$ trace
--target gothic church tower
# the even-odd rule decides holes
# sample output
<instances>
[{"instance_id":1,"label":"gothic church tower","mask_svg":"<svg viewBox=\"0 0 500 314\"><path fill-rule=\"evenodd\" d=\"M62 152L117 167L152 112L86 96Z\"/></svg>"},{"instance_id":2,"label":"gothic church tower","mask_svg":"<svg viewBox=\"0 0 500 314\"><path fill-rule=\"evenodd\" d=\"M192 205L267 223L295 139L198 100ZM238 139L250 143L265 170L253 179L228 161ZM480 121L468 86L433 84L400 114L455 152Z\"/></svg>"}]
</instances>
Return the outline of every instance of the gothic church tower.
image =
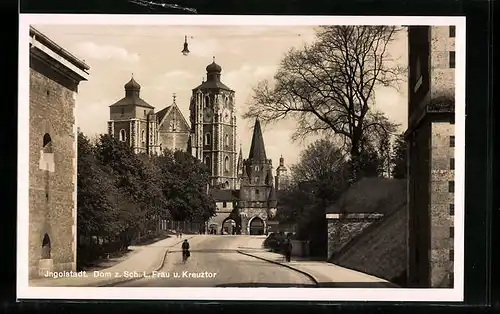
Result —
<instances>
[{"instance_id":1,"label":"gothic church tower","mask_svg":"<svg viewBox=\"0 0 500 314\"><path fill-rule=\"evenodd\" d=\"M227 189L235 189L237 186L237 166L236 135L235 96L235 92L221 82L221 75L222 69L220 65L216 64L214 60L211 64L206 67L207 76L207 80L197 87L192 90L190 109L191 135L189 142L189 149L193 156L203 161L210 171L212 187L221 187Z\"/></svg>"}]
</instances>

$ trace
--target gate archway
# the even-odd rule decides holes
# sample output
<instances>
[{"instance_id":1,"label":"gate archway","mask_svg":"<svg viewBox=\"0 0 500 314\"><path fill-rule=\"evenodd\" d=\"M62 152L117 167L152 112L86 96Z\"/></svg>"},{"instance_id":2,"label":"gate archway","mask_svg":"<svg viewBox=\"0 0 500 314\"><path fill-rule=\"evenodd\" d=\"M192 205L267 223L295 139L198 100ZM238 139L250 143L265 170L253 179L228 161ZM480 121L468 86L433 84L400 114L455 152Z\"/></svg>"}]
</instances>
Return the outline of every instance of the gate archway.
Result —
<instances>
[{"instance_id":1,"label":"gate archway","mask_svg":"<svg viewBox=\"0 0 500 314\"><path fill-rule=\"evenodd\" d=\"M222 226L221 234L225 234L232 235L236 234L236 225L237 227L236 221L232 218L228 217L223 221Z\"/></svg>"},{"instance_id":2,"label":"gate archway","mask_svg":"<svg viewBox=\"0 0 500 314\"><path fill-rule=\"evenodd\" d=\"M50 259L51 257L51 243L49 235L46 232L45 234L42 241L42 259Z\"/></svg>"},{"instance_id":3,"label":"gate archway","mask_svg":"<svg viewBox=\"0 0 500 314\"><path fill-rule=\"evenodd\" d=\"M249 224L249 234L252 235L264 235L265 233L265 224L263 220L259 217L253 217Z\"/></svg>"}]
</instances>

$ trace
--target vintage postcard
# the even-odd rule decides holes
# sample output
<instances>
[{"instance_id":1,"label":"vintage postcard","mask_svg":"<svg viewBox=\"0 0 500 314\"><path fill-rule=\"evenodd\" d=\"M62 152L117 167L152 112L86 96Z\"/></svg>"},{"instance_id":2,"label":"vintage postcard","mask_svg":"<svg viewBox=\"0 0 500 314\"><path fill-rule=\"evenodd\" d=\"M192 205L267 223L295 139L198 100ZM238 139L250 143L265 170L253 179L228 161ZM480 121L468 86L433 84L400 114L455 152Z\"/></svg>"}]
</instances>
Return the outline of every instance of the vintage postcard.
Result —
<instances>
[{"instance_id":1,"label":"vintage postcard","mask_svg":"<svg viewBox=\"0 0 500 314\"><path fill-rule=\"evenodd\" d=\"M465 17L266 16L96 15L20 15L18 237L18 299L294 300L371 301L463 301L465 121Z\"/></svg>"}]
</instances>

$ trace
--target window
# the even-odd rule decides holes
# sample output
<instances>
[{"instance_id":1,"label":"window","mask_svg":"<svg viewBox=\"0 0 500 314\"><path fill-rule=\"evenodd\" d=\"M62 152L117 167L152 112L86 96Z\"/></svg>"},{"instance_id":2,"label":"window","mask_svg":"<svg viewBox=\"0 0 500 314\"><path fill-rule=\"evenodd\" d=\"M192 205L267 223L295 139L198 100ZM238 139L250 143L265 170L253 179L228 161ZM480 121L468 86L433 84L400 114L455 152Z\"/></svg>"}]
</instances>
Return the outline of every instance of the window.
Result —
<instances>
[{"instance_id":1,"label":"window","mask_svg":"<svg viewBox=\"0 0 500 314\"><path fill-rule=\"evenodd\" d=\"M126 133L124 129L121 129L120 132L120 138L119 136L120 141L124 142L125 140L126 142Z\"/></svg>"},{"instance_id":2,"label":"window","mask_svg":"<svg viewBox=\"0 0 500 314\"><path fill-rule=\"evenodd\" d=\"M226 208L227 206L227 202L224 201L222 205L223 208Z\"/></svg>"},{"instance_id":3,"label":"window","mask_svg":"<svg viewBox=\"0 0 500 314\"><path fill-rule=\"evenodd\" d=\"M456 26L450 26L449 29L449 37L455 37L456 35Z\"/></svg>"},{"instance_id":4,"label":"window","mask_svg":"<svg viewBox=\"0 0 500 314\"><path fill-rule=\"evenodd\" d=\"M449 214L452 216L454 216L454 204L452 203L450 204L449 205Z\"/></svg>"},{"instance_id":5,"label":"window","mask_svg":"<svg viewBox=\"0 0 500 314\"><path fill-rule=\"evenodd\" d=\"M450 181L448 182L449 184L449 191L450 193L454 193L454 181Z\"/></svg>"},{"instance_id":6,"label":"window","mask_svg":"<svg viewBox=\"0 0 500 314\"><path fill-rule=\"evenodd\" d=\"M209 107L210 105L210 100L209 96L206 96L205 99L205 107Z\"/></svg>"},{"instance_id":7,"label":"window","mask_svg":"<svg viewBox=\"0 0 500 314\"><path fill-rule=\"evenodd\" d=\"M454 261L454 251L455 250L451 249L449 251L449 257L450 261Z\"/></svg>"},{"instance_id":8,"label":"window","mask_svg":"<svg viewBox=\"0 0 500 314\"><path fill-rule=\"evenodd\" d=\"M255 194L258 195L259 195L260 191L257 189L256 191L255 189Z\"/></svg>"},{"instance_id":9,"label":"window","mask_svg":"<svg viewBox=\"0 0 500 314\"><path fill-rule=\"evenodd\" d=\"M144 110L144 116L147 117L147 112L148 111Z\"/></svg>"},{"instance_id":10,"label":"window","mask_svg":"<svg viewBox=\"0 0 500 314\"><path fill-rule=\"evenodd\" d=\"M228 189L229 187L229 183L227 180L225 183L225 188Z\"/></svg>"},{"instance_id":11,"label":"window","mask_svg":"<svg viewBox=\"0 0 500 314\"><path fill-rule=\"evenodd\" d=\"M255 171L259 171L259 166L255 166Z\"/></svg>"},{"instance_id":12,"label":"window","mask_svg":"<svg viewBox=\"0 0 500 314\"><path fill-rule=\"evenodd\" d=\"M228 147L229 145L229 136L227 133L225 136L225 146Z\"/></svg>"},{"instance_id":13,"label":"window","mask_svg":"<svg viewBox=\"0 0 500 314\"><path fill-rule=\"evenodd\" d=\"M49 134L50 133L45 133L43 137L43 152L46 153L52 153L52 143L51 138Z\"/></svg>"},{"instance_id":14,"label":"window","mask_svg":"<svg viewBox=\"0 0 500 314\"><path fill-rule=\"evenodd\" d=\"M210 133L206 133L205 136L205 145L210 145L211 143L211 137Z\"/></svg>"},{"instance_id":15,"label":"window","mask_svg":"<svg viewBox=\"0 0 500 314\"><path fill-rule=\"evenodd\" d=\"M454 226L450 227L449 232L450 233L449 236L450 238L454 238L454 227L452 227Z\"/></svg>"},{"instance_id":16,"label":"window","mask_svg":"<svg viewBox=\"0 0 500 314\"><path fill-rule=\"evenodd\" d=\"M451 68L455 68L455 51L450 51L449 54L449 67Z\"/></svg>"},{"instance_id":17,"label":"window","mask_svg":"<svg viewBox=\"0 0 500 314\"><path fill-rule=\"evenodd\" d=\"M449 139L449 146L451 147L455 147L455 136L450 136Z\"/></svg>"},{"instance_id":18,"label":"window","mask_svg":"<svg viewBox=\"0 0 500 314\"><path fill-rule=\"evenodd\" d=\"M229 158L227 155L224 160L224 169L227 173L229 170Z\"/></svg>"},{"instance_id":19,"label":"window","mask_svg":"<svg viewBox=\"0 0 500 314\"><path fill-rule=\"evenodd\" d=\"M124 110L125 112L124 108L119 109L121 110L121 114L123 117L124 113Z\"/></svg>"},{"instance_id":20,"label":"window","mask_svg":"<svg viewBox=\"0 0 500 314\"><path fill-rule=\"evenodd\" d=\"M145 140L146 138L145 134L145 130L142 130L141 137L142 143L145 144Z\"/></svg>"},{"instance_id":21,"label":"window","mask_svg":"<svg viewBox=\"0 0 500 314\"><path fill-rule=\"evenodd\" d=\"M210 157L207 156L205 159L205 164L207 167L210 166Z\"/></svg>"},{"instance_id":22,"label":"window","mask_svg":"<svg viewBox=\"0 0 500 314\"><path fill-rule=\"evenodd\" d=\"M258 183L260 178L257 176L254 178L254 182L257 183Z\"/></svg>"},{"instance_id":23,"label":"window","mask_svg":"<svg viewBox=\"0 0 500 314\"><path fill-rule=\"evenodd\" d=\"M455 160L456 159L452 158L450 160L450 170L455 170Z\"/></svg>"}]
</instances>

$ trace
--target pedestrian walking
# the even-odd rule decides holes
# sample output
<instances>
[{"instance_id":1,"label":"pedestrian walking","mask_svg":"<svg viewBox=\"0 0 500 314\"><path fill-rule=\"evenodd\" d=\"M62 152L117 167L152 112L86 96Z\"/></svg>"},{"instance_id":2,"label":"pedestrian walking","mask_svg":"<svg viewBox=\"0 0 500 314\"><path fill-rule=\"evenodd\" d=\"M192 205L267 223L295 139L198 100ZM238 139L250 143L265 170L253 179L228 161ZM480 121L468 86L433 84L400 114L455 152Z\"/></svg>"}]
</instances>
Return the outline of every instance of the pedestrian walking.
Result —
<instances>
[{"instance_id":1,"label":"pedestrian walking","mask_svg":"<svg viewBox=\"0 0 500 314\"><path fill-rule=\"evenodd\" d=\"M284 246L284 252L285 260L286 262L290 262L291 258L292 246L291 242L289 238L288 237L285 241Z\"/></svg>"}]
</instances>

